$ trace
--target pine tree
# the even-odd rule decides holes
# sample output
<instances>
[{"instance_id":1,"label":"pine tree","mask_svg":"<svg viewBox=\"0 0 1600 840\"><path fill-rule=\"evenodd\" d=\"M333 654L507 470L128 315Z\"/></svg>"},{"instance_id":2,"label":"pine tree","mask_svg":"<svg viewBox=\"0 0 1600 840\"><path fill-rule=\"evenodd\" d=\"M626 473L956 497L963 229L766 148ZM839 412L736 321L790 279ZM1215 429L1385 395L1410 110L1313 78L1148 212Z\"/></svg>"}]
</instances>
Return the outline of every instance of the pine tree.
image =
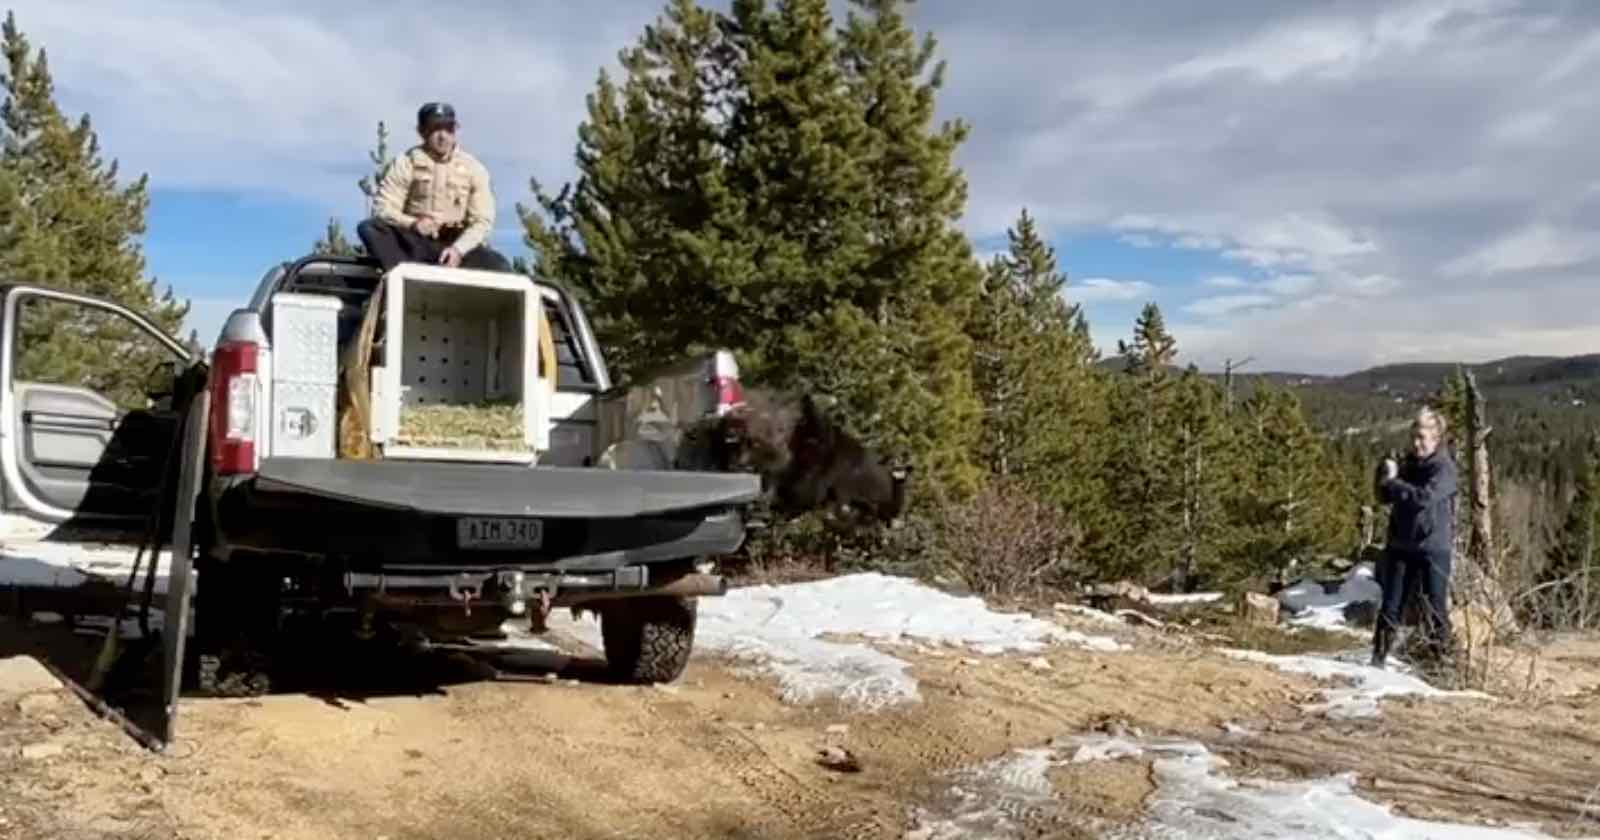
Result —
<instances>
[{"instance_id":1,"label":"pine tree","mask_svg":"<svg viewBox=\"0 0 1600 840\"><path fill-rule=\"evenodd\" d=\"M57 105L45 50L35 52L9 12L0 33L6 64L0 83L6 97L0 112L0 269L6 276L108 300L146 316L169 335L177 335L189 305L176 299L170 287L158 294L155 281L144 279L144 261L138 239L144 232L149 198L146 176L120 187L117 162L102 161L98 139L86 115L71 123ZM169 360L166 351L122 321L76 307L50 303L33 305L20 327L17 378L87 385L128 407L143 406L143 382L155 365Z\"/></svg>"},{"instance_id":2,"label":"pine tree","mask_svg":"<svg viewBox=\"0 0 1600 840\"><path fill-rule=\"evenodd\" d=\"M534 179L531 183L537 207L518 205L537 274L566 281L586 301L587 311L614 370L621 377L637 376L662 359L726 344L759 357L753 336L786 313L781 297L788 277L763 278L756 272L757 244L750 239L740 195L727 187L727 169L736 152L730 130L737 116L733 77L740 61L724 34L731 22L689 0L673 0L660 20L646 28L637 45L620 53L625 78L619 85L603 70L587 102L588 117L578 129L577 180L552 196Z\"/></svg>"},{"instance_id":3,"label":"pine tree","mask_svg":"<svg viewBox=\"0 0 1600 840\"><path fill-rule=\"evenodd\" d=\"M1172 366L1176 357L1176 340L1166 329L1164 317L1156 303L1146 303L1136 321L1131 342L1118 339L1119 352L1126 361L1126 371L1130 374L1151 383L1166 382L1170 376Z\"/></svg>"},{"instance_id":4,"label":"pine tree","mask_svg":"<svg viewBox=\"0 0 1600 840\"><path fill-rule=\"evenodd\" d=\"M703 9L691 0L675 0L621 60L626 76L619 84L602 72L579 134L577 182L550 196L534 181L537 210L519 206L538 273L564 279L584 296L596 328L623 376L637 376L664 359L726 346L737 351L743 376L755 385L820 393L837 399L840 420L892 455L911 458L932 484L958 492L974 489L980 478L971 453L981 416L971 385L970 344L962 328L979 276L965 238L953 224L965 195L943 146L926 128L932 110L893 97L918 88L917 67L888 46L858 44L834 32L826 0L736 0L725 15ZM887 96L875 111L862 93L868 72ZM862 20L887 33L901 23Z\"/></svg>"},{"instance_id":5,"label":"pine tree","mask_svg":"<svg viewBox=\"0 0 1600 840\"><path fill-rule=\"evenodd\" d=\"M1180 527L1174 587L1182 592L1218 573L1219 558L1223 550L1222 537L1226 529L1225 510L1228 476L1232 465L1233 441L1224 411L1222 389L1204 376L1191 364L1178 381L1173 412L1175 438L1171 457L1177 462Z\"/></svg>"},{"instance_id":6,"label":"pine tree","mask_svg":"<svg viewBox=\"0 0 1600 840\"><path fill-rule=\"evenodd\" d=\"M1600 526L1600 435L1592 435L1574 480L1574 494L1568 506L1565 520L1546 567L1540 576L1541 583L1547 585L1545 623L1551 625L1564 624L1576 629L1589 629L1600 614L1600 566L1597 560L1597 536Z\"/></svg>"},{"instance_id":7,"label":"pine tree","mask_svg":"<svg viewBox=\"0 0 1600 840\"><path fill-rule=\"evenodd\" d=\"M311 253L318 255L341 256L355 256L361 254L362 250L359 244L353 243L346 237L341 224L337 218L330 218L323 237L312 244Z\"/></svg>"},{"instance_id":8,"label":"pine tree","mask_svg":"<svg viewBox=\"0 0 1600 840\"><path fill-rule=\"evenodd\" d=\"M365 209L368 215L374 212L378 186L393 159L388 147L388 134L385 123L381 121L377 124L376 146L368 152L368 158L374 168L372 172L358 180L357 185L365 198ZM365 248L361 243L351 241L344 232L341 222L336 217L329 220L323 236L312 245L311 253L318 255L357 257L365 255Z\"/></svg>"},{"instance_id":9,"label":"pine tree","mask_svg":"<svg viewBox=\"0 0 1600 840\"><path fill-rule=\"evenodd\" d=\"M375 147L368 154L369 161L373 167L371 174L362 177L358 182L358 187L367 199L366 209L369 215L374 211L379 186L387 170L394 160L393 155L389 152L388 141L389 136L386 125L382 120L377 123Z\"/></svg>"},{"instance_id":10,"label":"pine tree","mask_svg":"<svg viewBox=\"0 0 1600 840\"><path fill-rule=\"evenodd\" d=\"M1118 340L1125 373L1114 380L1110 414L1113 449L1107 461L1105 476L1113 538L1103 549L1102 559L1114 573L1144 576L1156 575L1174 570L1181 536L1182 488L1180 461L1172 456L1171 422L1174 415L1174 391L1170 366L1176 355L1176 340L1167 332L1158 305L1147 304L1136 321L1132 341Z\"/></svg>"},{"instance_id":11,"label":"pine tree","mask_svg":"<svg viewBox=\"0 0 1600 840\"><path fill-rule=\"evenodd\" d=\"M973 340L973 378L984 409L984 428L978 448L979 460L996 476L1018 475L1032 492L1065 508L1078 526L1093 535L1103 501L1100 478L1107 427L1102 377L1093 369L1094 355L1078 306L1067 304L1060 294L1068 279L1059 270L1054 249L1045 243L1026 209L1008 233L1009 251L991 261L967 331Z\"/></svg>"},{"instance_id":12,"label":"pine tree","mask_svg":"<svg viewBox=\"0 0 1600 840\"><path fill-rule=\"evenodd\" d=\"M1234 562L1229 570L1235 578L1282 573L1290 561L1308 559L1313 552L1354 542L1355 508L1339 469L1308 422L1295 394L1262 380L1234 416L1239 425L1239 470L1233 483L1232 522L1236 539L1231 551Z\"/></svg>"},{"instance_id":13,"label":"pine tree","mask_svg":"<svg viewBox=\"0 0 1600 840\"><path fill-rule=\"evenodd\" d=\"M898 405L902 417L884 428L884 444L893 447L914 435L919 425L932 422L941 432L913 451L929 462L929 473L960 494L974 491L981 477L969 454L979 434L982 408L971 383L971 345L963 328L983 276L960 224L967 197L966 180L953 158L971 130L962 120L935 124L937 98L945 75L945 63L932 64L938 43L931 33L918 40L904 16L905 0L854 0L837 44L852 107L846 112L862 123L863 133L855 150L868 183L853 211L865 210L866 261L857 267L860 289L857 306L875 317L877 327L903 346L893 362L902 377L899 387L883 393L847 389L841 396L860 410L872 405Z\"/></svg>"}]
</instances>

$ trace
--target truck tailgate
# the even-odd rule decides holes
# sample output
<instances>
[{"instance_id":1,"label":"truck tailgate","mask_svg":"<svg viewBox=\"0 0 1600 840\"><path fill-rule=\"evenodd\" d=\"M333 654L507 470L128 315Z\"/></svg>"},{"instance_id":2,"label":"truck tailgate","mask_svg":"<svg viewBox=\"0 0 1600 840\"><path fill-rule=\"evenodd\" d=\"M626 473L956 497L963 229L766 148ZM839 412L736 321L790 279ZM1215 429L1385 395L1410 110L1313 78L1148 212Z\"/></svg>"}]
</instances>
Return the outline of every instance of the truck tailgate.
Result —
<instances>
[{"instance_id":1,"label":"truck tailgate","mask_svg":"<svg viewBox=\"0 0 1600 840\"><path fill-rule=\"evenodd\" d=\"M682 471L613 470L593 468L298 458L275 457L262 460L254 485L258 491L312 494L348 502L440 515L576 518L625 518L745 504L754 501L760 493L759 477L746 474Z\"/></svg>"}]
</instances>

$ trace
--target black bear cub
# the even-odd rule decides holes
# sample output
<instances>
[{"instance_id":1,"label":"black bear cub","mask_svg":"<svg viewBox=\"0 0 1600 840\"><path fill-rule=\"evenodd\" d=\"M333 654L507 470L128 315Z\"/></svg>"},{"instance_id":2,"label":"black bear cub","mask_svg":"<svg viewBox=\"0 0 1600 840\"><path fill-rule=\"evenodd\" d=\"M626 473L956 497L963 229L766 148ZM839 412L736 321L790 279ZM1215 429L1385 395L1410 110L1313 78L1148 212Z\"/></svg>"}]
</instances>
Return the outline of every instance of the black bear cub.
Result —
<instances>
[{"instance_id":1,"label":"black bear cub","mask_svg":"<svg viewBox=\"0 0 1600 840\"><path fill-rule=\"evenodd\" d=\"M891 524L905 511L910 467L890 464L824 413L809 394L803 397L796 408L792 401L752 392L742 407L710 421L684 449L685 458L694 460L680 466L728 471L753 471L762 475L763 485L775 511L792 516L824 508Z\"/></svg>"}]
</instances>

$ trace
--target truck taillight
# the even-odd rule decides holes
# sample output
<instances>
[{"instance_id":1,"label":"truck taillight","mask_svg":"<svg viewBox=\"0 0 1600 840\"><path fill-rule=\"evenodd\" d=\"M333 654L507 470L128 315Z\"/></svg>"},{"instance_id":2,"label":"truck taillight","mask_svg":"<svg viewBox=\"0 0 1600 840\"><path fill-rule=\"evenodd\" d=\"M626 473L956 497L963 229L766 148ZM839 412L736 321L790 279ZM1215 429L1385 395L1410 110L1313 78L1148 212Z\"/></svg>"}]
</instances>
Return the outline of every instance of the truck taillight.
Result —
<instances>
[{"instance_id":1,"label":"truck taillight","mask_svg":"<svg viewBox=\"0 0 1600 840\"><path fill-rule=\"evenodd\" d=\"M211 414L209 425L212 468L215 475L234 475L254 472L255 468L259 387L258 369L259 345L252 342L226 342L216 347L210 376L211 398Z\"/></svg>"},{"instance_id":2,"label":"truck taillight","mask_svg":"<svg viewBox=\"0 0 1600 840\"><path fill-rule=\"evenodd\" d=\"M719 376L714 379L717 390L717 414L722 415L745 404L745 399L741 384L736 377L728 376Z\"/></svg>"}]
</instances>

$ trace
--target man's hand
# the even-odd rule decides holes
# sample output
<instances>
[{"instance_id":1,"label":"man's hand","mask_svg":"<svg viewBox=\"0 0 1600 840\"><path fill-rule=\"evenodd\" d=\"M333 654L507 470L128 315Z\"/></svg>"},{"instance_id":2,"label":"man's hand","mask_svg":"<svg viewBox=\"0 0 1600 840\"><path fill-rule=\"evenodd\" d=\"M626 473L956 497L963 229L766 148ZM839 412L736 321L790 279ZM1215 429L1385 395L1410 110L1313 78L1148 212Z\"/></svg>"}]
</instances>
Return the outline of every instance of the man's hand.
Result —
<instances>
[{"instance_id":1,"label":"man's hand","mask_svg":"<svg viewBox=\"0 0 1600 840\"><path fill-rule=\"evenodd\" d=\"M1394 480L1398 475L1398 463L1392 458L1385 458L1382 463L1380 469L1381 480L1385 481Z\"/></svg>"},{"instance_id":2,"label":"man's hand","mask_svg":"<svg viewBox=\"0 0 1600 840\"><path fill-rule=\"evenodd\" d=\"M457 249L453 247L449 247L442 252L439 259L439 263L452 268L460 266L462 256Z\"/></svg>"},{"instance_id":3,"label":"man's hand","mask_svg":"<svg viewBox=\"0 0 1600 840\"><path fill-rule=\"evenodd\" d=\"M436 236L440 226L437 220L428 216L420 216L414 224L414 229L420 234L427 237L432 238Z\"/></svg>"}]
</instances>

